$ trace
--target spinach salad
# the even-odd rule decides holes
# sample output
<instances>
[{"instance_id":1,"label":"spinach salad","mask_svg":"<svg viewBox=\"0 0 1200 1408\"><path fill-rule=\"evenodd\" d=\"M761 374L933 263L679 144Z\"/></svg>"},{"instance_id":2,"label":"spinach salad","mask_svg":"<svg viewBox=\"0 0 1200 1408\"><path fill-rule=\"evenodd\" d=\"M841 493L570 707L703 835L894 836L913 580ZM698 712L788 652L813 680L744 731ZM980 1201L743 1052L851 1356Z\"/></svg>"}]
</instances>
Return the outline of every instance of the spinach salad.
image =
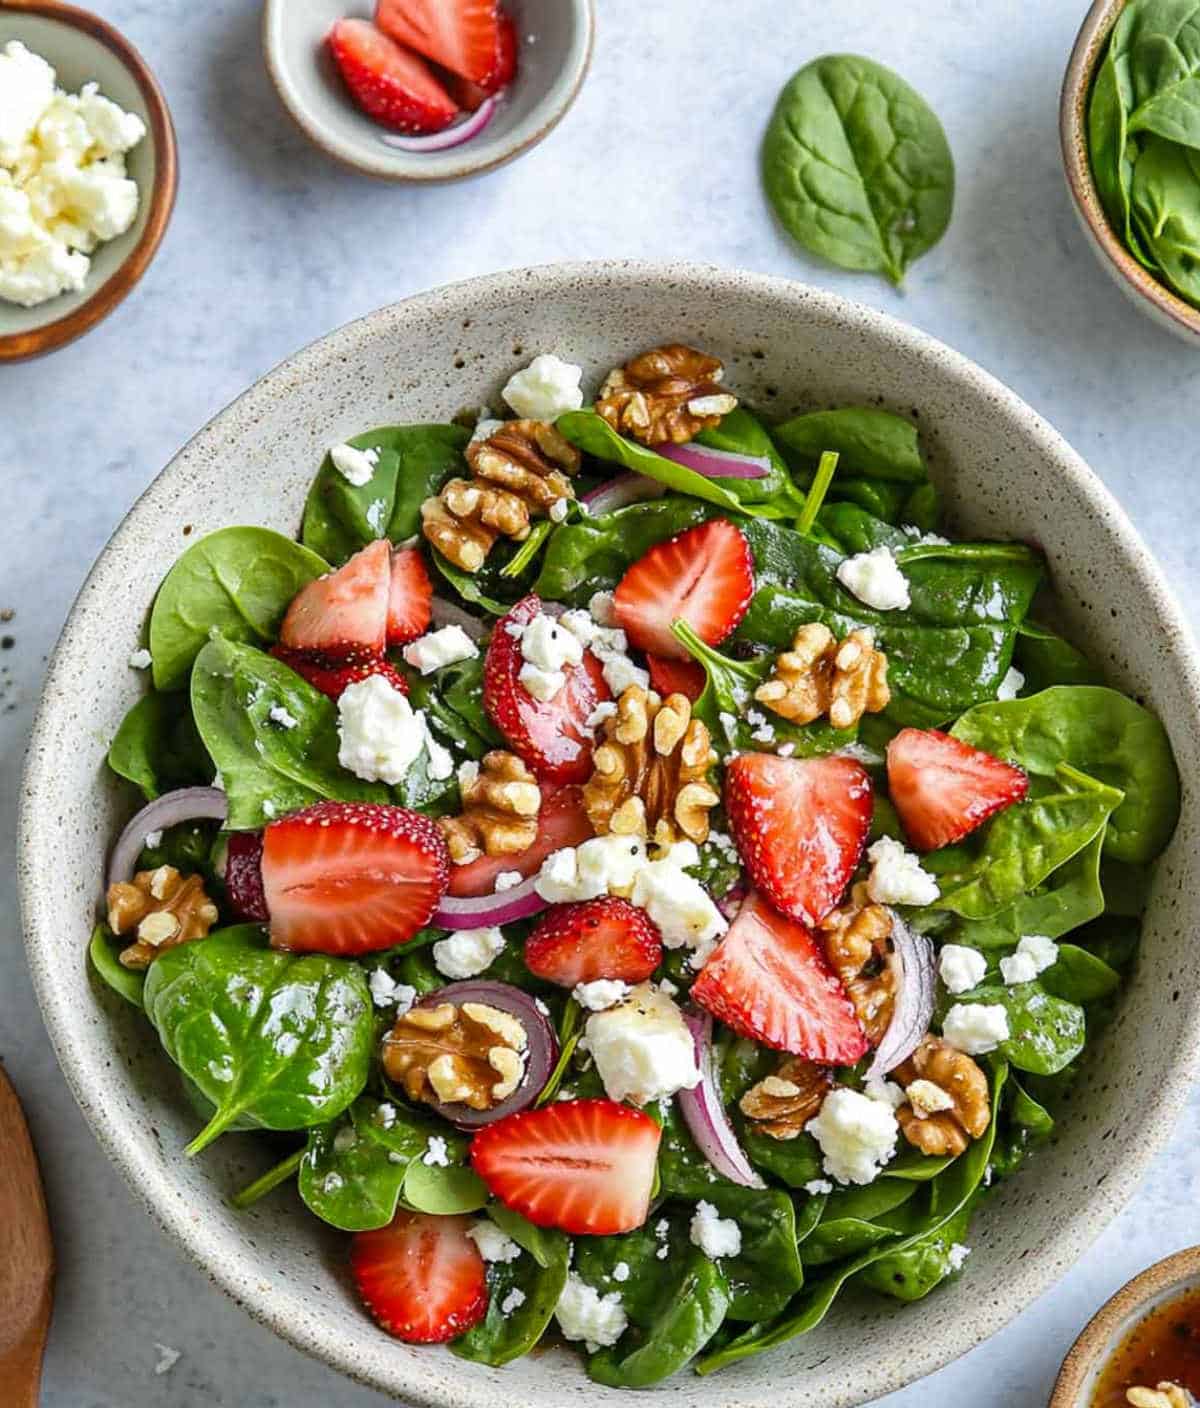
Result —
<instances>
[{"instance_id":1,"label":"spinach salad","mask_svg":"<svg viewBox=\"0 0 1200 1408\"><path fill-rule=\"evenodd\" d=\"M594 1381L639 1389L689 1366L704 1375L815 1329L847 1284L910 1302L969 1269L971 1222L978 1207L1053 1130L1092 1037L1108 1020L1135 958L1151 868L1176 826L1180 786L1165 729L1054 630L1044 559L1026 544L948 540L915 425L881 408L836 407L769 424L735 398L715 357L669 344L616 368L585 407L578 368L543 354L503 388L512 418L372 429L329 451L307 498L298 542L261 527L226 527L191 545L165 576L133 664L151 683L113 738L108 765L145 800L115 845L90 958L98 977L149 1018L197 1116L189 1157L233 1131L277 1130L278 1164L232 1199L243 1209L288 1182L312 1214L349 1235L351 1272L366 1307L386 1332L495 1366L529 1352L548 1332L579 1346Z\"/></svg>"}]
</instances>

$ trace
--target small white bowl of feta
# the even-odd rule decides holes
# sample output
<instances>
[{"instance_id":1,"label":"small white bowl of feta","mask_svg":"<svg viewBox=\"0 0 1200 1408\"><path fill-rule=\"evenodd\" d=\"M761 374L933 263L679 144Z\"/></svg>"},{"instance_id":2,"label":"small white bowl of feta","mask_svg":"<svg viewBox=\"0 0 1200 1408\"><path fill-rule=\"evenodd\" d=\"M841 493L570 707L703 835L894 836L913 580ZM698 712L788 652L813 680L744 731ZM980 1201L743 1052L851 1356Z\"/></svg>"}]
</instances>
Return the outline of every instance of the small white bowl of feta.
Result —
<instances>
[{"instance_id":1,"label":"small white bowl of feta","mask_svg":"<svg viewBox=\"0 0 1200 1408\"><path fill-rule=\"evenodd\" d=\"M118 31L91 13L60 3L34 3L0 11L0 362L37 356L63 345L97 324L127 295L147 268L162 238L173 207L177 177L175 136L164 97L141 56Z\"/></svg>"}]
</instances>

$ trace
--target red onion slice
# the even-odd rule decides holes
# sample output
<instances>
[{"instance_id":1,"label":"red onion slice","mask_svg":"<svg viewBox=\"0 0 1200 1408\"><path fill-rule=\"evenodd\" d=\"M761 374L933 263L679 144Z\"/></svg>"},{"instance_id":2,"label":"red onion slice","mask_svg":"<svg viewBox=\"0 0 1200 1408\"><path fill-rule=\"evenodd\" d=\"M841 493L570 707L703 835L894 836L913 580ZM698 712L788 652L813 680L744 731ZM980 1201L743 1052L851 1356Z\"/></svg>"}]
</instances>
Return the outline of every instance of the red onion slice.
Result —
<instances>
[{"instance_id":1,"label":"red onion slice","mask_svg":"<svg viewBox=\"0 0 1200 1408\"><path fill-rule=\"evenodd\" d=\"M488 629L485 623L456 604L446 599L435 595L431 602L431 618L433 626L438 628L453 625L461 627L471 640L477 644L483 639Z\"/></svg>"},{"instance_id":2,"label":"red onion slice","mask_svg":"<svg viewBox=\"0 0 1200 1408\"><path fill-rule=\"evenodd\" d=\"M713 1058L712 1037L712 1017L706 1013L684 1012L684 1019L694 1038L701 1078L697 1086L679 1091L677 1097L684 1120L702 1154L719 1174L742 1186L761 1189L767 1186L750 1164L726 1115Z\"/></svg>"},{"instance_id":3,"label":"red onion slice","mask_svg":"<svg viewBox=\"0 0 1200 1408\"><path fill-rule=\"evenodd\" d=\"M269 918L262 879L263 832L229 832L226 840L223 878L229 902L235 916L239 921L265 923Z\"/></svg>"},{"instance_id":4,"label":"red onion slice","mask_svg":"<svg viewBox=\"0 0 1200 1408\"><path fill-rule=\"evenodd\" d=\"M893 949L891 961L895 979L896 998L891 1021L878 1046L865 1078L869 1081L882 1078L906 1059L926 1034L934 1011L936 980L933 944L927 937L915 933L892 911L893 924L892 935Z\"/></svg>"},{"instance_id":5,"label":"red onion slice","mask_svg":"<svg viewBox=\"0 0 1200 1408\"><path fill-rule=\"evenodd\" d=\"M410 136L389 133L381 134L381 140L388 145L409 153L420 154L451 149L475 137L486 128L494 116L498 105L498 95L492 95L477 110L462 121L438 132L426 135Z\"/></svg>"},{"instance_id":6,"label":"red onion slice","mask_svg":"<svg viewBox=\"0 0 1200 1408\"><path fill-rule=\"evenodd\" d=\"M666 486L647 476L631 472L619 474L585 495L579 502L593 516L600 516L639 501L662 497L666 492Z\"/></svg>"},{"instance_id":7,"label":"red onion slice","mask_svg":"<svg viewBox=\"0 0 1200 1408\"><path fill-rule=\"evenodd\" d=\"M228 800L224 791L210 787L189 787L172 791L150 802L137 813L122 831L111 853L107 875L107 885L131 881L138 855L144 847L147 835L193 820L217 820L223 822L227 816Z\"/></svg>"},{"instance_id":8,"label":"red onion slice","mask_svg":"<svg viewBox=\"0 0 1200 1408\"><path fill-rule=\"evenodd\" d=\"M430 921L431 926L452 930L461 930L507 924L535 915L549 906L534 888L537 877L536 873L509 890L478 896L460 896L444 895Z\"/></svg>"},{"instance_id":9,"label":"red onion slice","mask_svg":"<svg viewBox=\"0 0 1200 1408\"><path fill-rule=\"evenodd\" d=\"M480 978L451 983L424 996L416 1005L422 1007L436 1006L444 1002L459 1004L470 1002L482 1003L506 1012L520 1022L527 1034L524 1074L514 1093L489 1110L476 1110L459 1103L433 1106L439 1114L460 1129L473 1130L531 1106L545 1085L558 1060L558 1047L553 1027L532 996L508 983Z\"/></svg>"},{"instance_id":10,"label":"red onion slice","mask_svg":"<svg viewBox=\"0 0 1200 1408\"><path fill-rule=\"evenodd\" d=\"M771 473L771 462L766 456L753 456L716 448L694 442L681 445L666 444L656 447L659 454L708 478L735 478L754 479L766 477Z\"/></svg>"}]
</instances>

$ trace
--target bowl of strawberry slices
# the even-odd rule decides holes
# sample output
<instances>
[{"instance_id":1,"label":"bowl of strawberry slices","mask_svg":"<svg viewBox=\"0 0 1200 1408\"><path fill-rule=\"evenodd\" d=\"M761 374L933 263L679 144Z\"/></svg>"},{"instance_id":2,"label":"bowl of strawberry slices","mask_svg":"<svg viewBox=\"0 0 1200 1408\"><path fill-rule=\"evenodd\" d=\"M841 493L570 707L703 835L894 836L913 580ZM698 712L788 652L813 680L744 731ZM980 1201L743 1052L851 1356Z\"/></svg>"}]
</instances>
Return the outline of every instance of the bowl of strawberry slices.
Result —
<instances>
[{"instance_id":1,"label":"bowl of strawberry slices","mask_svg":"<svg viewBox=\"0 0 1200 1408\"><path fill-rule=\"evenodd\" d=\"M269 0L264 9L263 40L268 73L286 109L301 128L325 153L366 174L393 181L446 181L477 174L512 160L541 141L565 115L580 89L590 61L594 29L594 0L409 0L377 0L371 14L346 10L345 0Z\"/></svg>"}]
</instances>

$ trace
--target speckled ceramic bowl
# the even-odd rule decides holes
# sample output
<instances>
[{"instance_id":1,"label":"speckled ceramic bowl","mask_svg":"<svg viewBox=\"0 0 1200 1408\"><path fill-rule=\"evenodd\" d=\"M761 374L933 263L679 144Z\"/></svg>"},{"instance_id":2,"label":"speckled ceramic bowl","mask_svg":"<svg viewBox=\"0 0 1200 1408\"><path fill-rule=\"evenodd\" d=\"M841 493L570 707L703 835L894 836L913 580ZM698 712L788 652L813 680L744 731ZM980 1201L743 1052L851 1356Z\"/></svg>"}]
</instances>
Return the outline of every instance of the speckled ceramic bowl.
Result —
<instances>
[{"instance_id":1,"label":"speckled ceramic bowl","mask_svg":"<svg viewBox=\"0 0 1200 1408\"><path fill-rule=\"evenodd\" d=\"M388 1339L360 1312L345 1274L345 1239L322 1227L285 1191L238 1215L223 1198L270 1163L272 1152L253 1136L230 1136L192 1163L181 1154L196 1125L174 1070L137 1014L90 980L84 957L107 848L134 802L104 771L105 746L143 682L121 664L138 642L155 589L174 554L199 535L232 523L263 523L294 534L311 477L327 446L376 423L438 419L494 400L509 373L544 349L584 364L590 385L632 352L668 338L689 341L724 358L732 386L771 413L870 400L917 417L957 529L985 536L1039 539L1048 553L1068 630L1102 662L1114 682L1147 701L1167 723L1186 786L1180 830L1158 869L1139 967L1116 1018L1089 1053L1077 1096L1054 1141L980 1210L967 1275L911 1308L864 1294L843 1298L818 1332L708 1379L682 1373L661 1391L682 1408L846 1408L900 1387L980 1343L1057 1279L1125 1201L1168 1132L1197 1069L1200 1028L1200 902L1196 880L1200 801L1189 785L1200 772L1200 682L1194 650L1171 592L1115 502L1061 438L1011 392L956 352L879 313L793 282L696 266L601 263L515 271L452 286L379 311L318 341L266 376L190 442L129 513L83 587L50 665L21 793L20 878L30 965L59 1061L101 1143L141 1199L191 1256L254 1316L343 1372L412 1403L447 1408L553 1408L616 1403L618 1394L587 1381L575 1354L555 1348L497 1371Z\"/></svg>"}]
</instances>

